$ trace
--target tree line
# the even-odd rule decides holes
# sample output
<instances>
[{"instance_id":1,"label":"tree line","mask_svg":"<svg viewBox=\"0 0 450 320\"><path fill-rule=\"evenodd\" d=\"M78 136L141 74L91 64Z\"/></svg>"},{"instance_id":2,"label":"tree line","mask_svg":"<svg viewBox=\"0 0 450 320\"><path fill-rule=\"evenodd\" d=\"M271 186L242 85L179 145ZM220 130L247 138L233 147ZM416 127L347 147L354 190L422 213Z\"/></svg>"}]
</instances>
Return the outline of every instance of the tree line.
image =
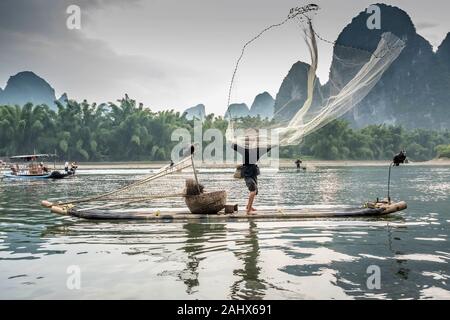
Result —
<instances>
[{"instance_id":1,"label":"tree line","mask_svg":"<svg viewBox=\"0 0 450 320\"><path fill-rule=\"evenodd\" d=\"M57 110L52 110L48 106L27 104L22 107L10 105L0 106L0 156L8 156L35 152L50 153L56 151L60 158L81 161L170 161L171 150L177 142L171 140L171 133L178 128L184 128L193 133L194 121L173 110L154 112L126 96L115 103L99 104L70 100L63 104L57 101ZM387 160L400 150L405 149L410 159L418 161L450 156L450 131L441 132L421 129L407 130L398 126L372 125L362 129L352 129L346 121L336 120L326 126L306 137L300 145L280 148L280 157L291 158L308 156L316 159L339 160L343 159L366 160ZM225 132L227 125L227 121L210 113L203 122L203 130L215 128ZM269 124L267 120L247 117L240 120L241 125L248 127L256 127Z\"/></svg>"}]
</instances>

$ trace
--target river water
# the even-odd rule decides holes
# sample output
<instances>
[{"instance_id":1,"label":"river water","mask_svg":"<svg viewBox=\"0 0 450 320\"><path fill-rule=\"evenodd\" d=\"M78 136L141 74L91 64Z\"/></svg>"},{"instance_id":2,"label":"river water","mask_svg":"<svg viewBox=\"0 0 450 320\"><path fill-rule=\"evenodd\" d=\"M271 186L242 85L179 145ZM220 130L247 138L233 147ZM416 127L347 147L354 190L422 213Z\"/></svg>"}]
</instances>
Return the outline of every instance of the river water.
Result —
<instances>
[{"instance_id":1,"label":"river water","mask_svg":"<svg viewBox=\"0 0 450 320\"><path fill-rule=\"evenodd\" d=\"M392 198L407 201L408 209L385 218L307 219L292 221L269 221L150 223L141 221L121 222L110 221L94 222L81 219L54 215L39 205L41 200L72 198L106 191L139 179L147 170L124 170L82 171L74 178L57 181L0 181L0 299L7 299L110 299L114 298L135 299L387 299L450 299L450 250L448 241L450 228L450 167L403 166L393 169ZM263 170L259 180L260 188L256 207L330 206L345 205L359 206L366 201L386 195L387 167L329 167L300 172L290 169L271 171ZM210 189L227 189L229 202L238 202L243 208L247 192L243 181L234 179L230 170L205 170L199 173L199 179ZM188 173L180 173L159 180L152 186L170 193L181 190ZM148 207L182 208L183 201L177 199L158 201Z\"/></svg>"}]
</instances>

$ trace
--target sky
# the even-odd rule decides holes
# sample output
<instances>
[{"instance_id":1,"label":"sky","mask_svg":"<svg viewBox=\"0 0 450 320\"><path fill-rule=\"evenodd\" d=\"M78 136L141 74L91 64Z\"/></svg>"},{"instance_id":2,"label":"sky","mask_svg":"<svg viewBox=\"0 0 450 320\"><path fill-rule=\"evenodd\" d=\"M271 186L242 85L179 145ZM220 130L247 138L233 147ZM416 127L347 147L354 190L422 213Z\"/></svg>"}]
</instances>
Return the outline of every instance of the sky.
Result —
<instances>
[{"instance_id":1,"label":"sky","mask_svg":"<svg viewBox=\"0 0 450 320\"><path fill-rule=\"evenodd\" d=\"M0 87L4 88L9 77L21 71L32 71L47 80L55 89L58 96L66 92L71 99L99 102L115 101L126 94L154 110L173 109L180 111L200 103L205 104L207 113L224 114L227 106L228 90L233 70L243 44L269 25L282 21L293 7L304 5L312 1L273 0L90 0L0 0ZM287 23L281 27L270 31L248 48L238 71L232 94L232 102L244 102L250 105L257 94L267 90L274 98L291 65L300 60L310 62L300 29L296 23ZM450 31L449 0L395 0L383 2L398 6L409 14L419 33L436 48ZM334 41L341 31L357 14L376 1L356 0L315 0L321 9L314 17L315 30L324 38ZM332 45L319 41L319 59L318 76L322 84L326 82L332 57ZM77 4L81 10L81 29L69 30L66 25L68 5Z\"/></svg>"}]
</instances>

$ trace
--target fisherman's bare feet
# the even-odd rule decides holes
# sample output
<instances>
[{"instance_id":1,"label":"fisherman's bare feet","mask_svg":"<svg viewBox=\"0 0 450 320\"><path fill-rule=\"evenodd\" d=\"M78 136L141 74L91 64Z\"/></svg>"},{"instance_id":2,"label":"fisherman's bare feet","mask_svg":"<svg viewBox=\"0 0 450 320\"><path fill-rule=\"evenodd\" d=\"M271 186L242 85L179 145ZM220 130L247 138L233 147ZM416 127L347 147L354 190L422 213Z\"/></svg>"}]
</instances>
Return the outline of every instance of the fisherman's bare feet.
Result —
<instances>
[{"instance_id":1,"label":"fisherman's bare feet","mask_svg":"<svg viewBox=\"0 0 450 320\"><path fill-rule=\"evenodd\" d=\"M252 209L248 209L248 206L246 209L247 215L255 215L257 210L253 207L250 208Z\"/></svg>"}]
</instances>

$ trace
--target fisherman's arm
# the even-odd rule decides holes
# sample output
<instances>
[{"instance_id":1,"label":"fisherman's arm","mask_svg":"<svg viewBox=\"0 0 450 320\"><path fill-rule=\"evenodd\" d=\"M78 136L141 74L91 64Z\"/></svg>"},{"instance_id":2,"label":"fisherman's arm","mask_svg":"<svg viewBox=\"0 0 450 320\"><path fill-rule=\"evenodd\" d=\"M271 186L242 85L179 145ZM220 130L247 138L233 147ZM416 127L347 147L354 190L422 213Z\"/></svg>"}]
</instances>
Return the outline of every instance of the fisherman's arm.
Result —
<instances>
[{"instance_id":1,"label":"fisherman's arm","mask_svg":"<svg viewBox=\"0 0 450 320\"><path fill-rule=\"evenodd\" d=\"M260 157L264 156L266 153L270 152L273 147L274 146L269 145L266 147L262 148L258 148L258 152L259 156Z\"/></svg>"},{"instance_id":2,"label":"fisherman's arm","mask_svg":"<svg viewBox=\"0 0 450 320\"><path fill-rule=\"evenodd\" d=\"M233 147L231 148L242 155L244 155L245 151L245 149L237 144L238 143L232 143L231 147Z\"/></svg>"}]
</instances>

